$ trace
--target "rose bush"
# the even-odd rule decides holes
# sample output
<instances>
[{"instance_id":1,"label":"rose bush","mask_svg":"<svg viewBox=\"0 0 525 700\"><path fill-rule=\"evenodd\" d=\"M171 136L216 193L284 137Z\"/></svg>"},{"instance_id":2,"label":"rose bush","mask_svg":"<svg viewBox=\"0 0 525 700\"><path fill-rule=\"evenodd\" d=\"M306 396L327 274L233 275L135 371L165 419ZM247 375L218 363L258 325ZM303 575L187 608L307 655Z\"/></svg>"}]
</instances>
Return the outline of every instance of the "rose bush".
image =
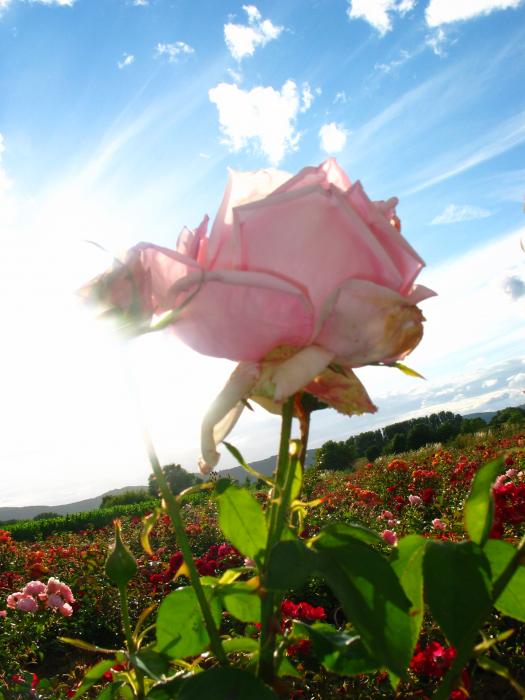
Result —
<instances>
[{"instance_id":1,"label":"rose bush","mask_svg":"<svg viewBox=\"0 0 525 700\"><path fill-rule=\"evenodd\" d=\"M352 184L333 158L316 167L307 167L294 176L273 169L244 173L232 172L219 210L208 238L206 217L196 230L183 229L175 251L148 243L140 243L128 252L125 260L87 285L87 293L143 330L160 317L171 326L178 337L198 352L241 362L209 411L202 426L202 472L210 471L219 459L216 446L232 428L249 396L275 412L286 398L303 389L344 413L372 412L376 410L351 368L374 363L392 363L405 356L421 341L423 317L416 304L434 293L413 283L424 263L402 236L395 210L397 198L376 202L370 201L359 182Z\"/></svg>"}]
</instances>

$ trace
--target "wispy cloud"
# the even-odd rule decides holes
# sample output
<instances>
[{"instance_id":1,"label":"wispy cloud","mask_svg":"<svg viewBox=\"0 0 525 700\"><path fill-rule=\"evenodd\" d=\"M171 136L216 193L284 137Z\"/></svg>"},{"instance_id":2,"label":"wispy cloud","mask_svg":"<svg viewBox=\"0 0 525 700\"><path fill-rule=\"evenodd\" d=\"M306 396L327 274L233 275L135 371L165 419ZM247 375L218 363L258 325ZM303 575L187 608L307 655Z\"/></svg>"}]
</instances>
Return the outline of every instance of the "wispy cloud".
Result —
<instances>
[{"instance_id":1,"label":"wispy cloud","mask_svg":"<svg viewBox=\"0 0 525 700\"><path fill-rule=\"evenodd\" d=\"M435 225L456 223L485 218L490 216L494 213L489 210L470 205L460 205L450 204L445 207L443 212L432 219L431 224Z\"/></svg>"},{"instance_id":2,"label":"wispy cloud","mask_svg":"<svg viewBox=\"0 0 525 700\"><path fill-rule=\"evenodd\" d=\"M265 154L271 163L275 165L279 163L287 152L295 150L299 139L295 124L302 107L301 100L295 81L287 80L280 91L270 87L259 86L246 91L233 84L221 83L209 90L209 100L217 106L219 117L219 124L224 137L224 142L235 152L247 147L253 147Z\"/></svg>"},{"instance_id":3,"label":"wispy cloud","mask_svg":"<svg viewBox=\"0 0 525 700\"><path fill-rule=\"evenodd\" d=\"M136 6L148 6L149 4L149 0L133 0L133 5Z\"/></svg>"},{"instance_id":4,"label":"wispy cloud","mask_svg":"<svg viewBox=\"0 0 525 700\"><path fill-rule=\"evenodd\" d=\"M342 124L337 124L334 122L323 124L319 131L320 146L322 150L328 153L337 153L343 150L347 142L348 132Z\"/></svg>"},{"instance_id":5,"label":"wispy cloud","mask_svg":"<svg viewBox=\"0 0 525 700\"><path fill-rule=\"evenodd\" d=\"M243 8L247 15L248 21L247 25L232 23L231 22L224 25L224 36L227 47L232 55L236 60L240 61L247 56L252 56L258 46L264 46L269 42L278 38L283 31L283 27L274 25L269 19L263 19L261 14L255 5L243 5Z\"/></svg>"},{"instance_id":6,"label":"wispy cloud","mask_svg":"<svg viewBox=\"0 0 525 700\"><path fill-rule=\"evenodd\" d=\"M438 27L425 38L425 44L432 50L434 54L440 57L446 56L446 48L449 43L449 37L442 27Z\"/></svg>"},{"instance_id":7,"label":"wispy cloud","mask_svg":"<svg viewBox=\"0 0 525 700\"><path fill-rule=\"evenodd\" d=\"M135 59L134 55L130 54L124 53L122 59L117 63L118 69L122 69L129 66L134 63Z\"/></svg>"},{"instance_id":8,"label":"wispy cloud","mask_svg":"<svg viewBox=\"0 0 525 700\"><path fill-rule=\"evenodd\" d=\"M463 149L457 149L447 154L432 167L416 174L415 178L419 183L405 192L405 194L413 194L453 177L514 148L525 141L525 110L500 124L482 137L474 140Z\"/></svg>"},{"instance_id":9,"label":"wispy cloud","mask_svg":"<svg viewBox=\"0 0 525 700\"><path fill-rule=\"evenodd\" d=\"M177 62L181 57L192 55L195 51L191 46L182 41L177 41L173 43L157 43L155 57L166 57L169 63Z\"/></svg>"},{"instance_id":10,"label":"wispy cloud","mask_svg":"<svg viewBox=\"0 0 525 700\"><path fill-rule=\"evenodd\" d=\"M495 11L519 7L523 2L523 0L478 0L460 1L454 2L450 0L430 0L425 13L427 26L436 27L444 24L472 19L483 15L487 15Z\"/></svg>"},{"instance_id":11,"label":"wispy cloud","mask_svg":"<svg viewBox=\"0 0 525 700\"><path fill-rule=\"evenodd\" d=\"M416 0L349 0L349 6L347 9L347 14L350 19L361 19L367 22L379 32L382 36L392 29L392 19L395 14L403 15L414 8L416 4Z\"/></svg>"}]
</instances>

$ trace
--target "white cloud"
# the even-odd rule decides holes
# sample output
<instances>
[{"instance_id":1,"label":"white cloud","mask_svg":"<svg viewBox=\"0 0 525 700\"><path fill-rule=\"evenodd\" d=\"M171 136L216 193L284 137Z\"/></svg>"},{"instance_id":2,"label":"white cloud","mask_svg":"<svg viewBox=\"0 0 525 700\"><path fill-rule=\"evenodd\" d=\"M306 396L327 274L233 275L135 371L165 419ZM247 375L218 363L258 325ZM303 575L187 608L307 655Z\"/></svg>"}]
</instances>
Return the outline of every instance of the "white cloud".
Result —
<instances>
[{"instance_id":1,"label":"white cloud","mask_svg":"<svg viewBox=\"0 0 525 700\"><path fill-rule=\"evenodd\" d=\"M334 104L336 104L340 102L344 104L347 102L347 96L345 91L340 91L336 93L334 100Z\"/></svg>"},{"instance_id":2,"label":"white cloud","mask_svg":"<svg viewBox=\"0 0 525 700\"><path fill-rule=\"evenodd\" d=\"M320 146L322 150L328 153L336 153L341 151L345 147L348 134L347 130L342 125L332 122L323 125L319 130Z\"/></svg>"},{"instance_id":3,"label":"white cloud","mask_svg":"<svg viewBox=\"0 0 525 700\"><path fill-rule=\"evenodd\" d=\"M434 225L455 223L485 218L490 216L494 213L489 210L474 206L468 205L460 205L450 204L445 207L444 211L433 219L430 223Z\"/></svg>"},{"instance_id":4,"label":"white cloud","mask_svg":"<svg viewBox=\"0 0 525 700\"><path fill-rule=\"evenodd\" d=\"M401 50L398 58L394 59L387 63L376 63L374 67L376 71L377 70L383 73L388 74L405 63L412 58L413 54L406 50Z\"/></svg>"},{"instance_id":5,"label":"white cloud","mask_svg":"<svg viewBox=\"0 0 525 700\"><path fill-rule=\"evenodd\" d=\"M194 49L189 45L182 41L177 41L174 43L158 43L156 47L156 57L165 56L170 63L177 62L181 56L190 55L194 53Z\"/></svg>"},{"instance_id":6,"label":"white cloud","mask_svg":"<svg viewBox=\"0 0 525 700\"><path fill-rule=\"evenodd\" d=\"M275 165L279 163L287 152L295 150L299 137L295 125L296 119L301 108L301 102L295 82L287 80L279 92L271 87L258 86L248 91L243 90L234 84L222 83L209 90L209 100L216 105L219 113L219 125L225 137L224 141L234 152L250 146L254 146L267 156L270 162Z\"/></svg>"},{"instance_id":7,"label":"white cloud","mask_svg":"<svg viewBox=\"0 0 525 700\"><path fill-rule=\"evenodd\" d=\"M483 15L487 15L497 10L502 10L512 8L516 8L522 4L523 0L431 0L425 12L426 20L428 26L435 27L443 24L467 20Z\"/></svg>"},{"instance_id":8,"label":"white cloud","mask_svg":"<svg viewBox=\"0 0 525 700\"><path fill-rule=\"evenodd\" d=\"M436 56L443 57L447 55L445 49L448 42L448 37L445 31L439 26L435 31L427 36L425 40L425 44L433 51Z\"/></svg>"},{"instance_id":9,"label":"white cloud","mask_svg":"<svg viewBox=\"0 0 525 700\"><path fill-rule=\"evenodd\" d=\"M0 12L7 9L11 3L13 1L11 0L0 0Z\"/></svg>"},{"instance_id":10,"label":"white cloud","mask_svg":"<svg viewBox=\"0 0 525 700\"><path fill-rule=\"evenodd\" d=\"M133 5L136 6L145 6L149 5L149 0L133 0Z\"/></svg>"},{"instance_id":11,"label":"white cloud","mask_svg":"<svg viewBox=\"0 0 525 700\"><path fill-rule=\"evenodd\" d=\"M525 373L521 372L516 374L509 377L507 381L509 387L521 387L525 386Z\"/></svg>"},{"instance_id":12,"label":"white cloud","mask_svg":"<svg viewBox=\"0 0 525 700\"><path fill-rule=\"evenodd\" d=\"M347 14L350 19L362 19L366 21L376 29L382 36L392 29L392 15L396 13L403 15L415 7L417 0L349 0L350 5L347 10Z\"/></svg>"},{"instance_id":13,"label":"white cloud","mask_svg":"<svg viewBox=\"0 0 525 700\"><path fill-rule=\"evenodd\" d=\"M502 287L505 293L509 295L515 301L525 296L525 281L516 275L510 275L505 278L503 282Z\"/></svg>"},{"instance_id":14,"label":"white cloud","mask_svg":"<svg viewBox=\"0 0 525 700\"><path fill-rule=\"evenodd\" d=\"M14 199L11 194L12 182L2 164L2 155L5 151L4 140L3 136L0 132L0 227L9 223L13 220L16 208L16 204Z\"/></svg>"},{"instance_id":15,"label":"white cloud","mask_svg":"<svg viewBox=\"0 0 525 700\"><path fill-rule=\"evenodd\" d=\"M134 62L135 58L133 54L130 54L124 53L122 59L117 63L118 69L122 69L130 65Z\"/></svg>"},{"instance_id":16,"label":"white cloud","mask_svg":"<svg viewBox=\"0 0 525 700\"><path fill-rule=\"evenodd\" d=\"M242 73L240 70L236 70L229 68L228 67L227 72L228 74L235 83L241 83L243 78Z\"/></svg>"},{"instance_id":17,"label":"white cloud","mask_svg":"<svg viewBox=\"0 0 525 700\"><path fill-rule=\"evenodd\" d=\"M315 98L314 94L311 89L309 84L306 81L302 86L301 100L302 104L300 111L305 112L310 108Z\"/></svg>"},{"instance_id":18,"label":"white cloud","mask_svg":"<svg viewBox=\"0 0 525 700\"><path fill-rule=\"evenodd\" d=\"M233 58L239 61L248 56L252 56L258 46L264 46L269 42L278 38L283 30L283 26L276 26L268 19L263 20L260 12L254 5L244 5L243 8L247 15L248 19L248 25L236 24L230 22L224 25L224 36L226 44Z\"/></svg>"}]
</instances>

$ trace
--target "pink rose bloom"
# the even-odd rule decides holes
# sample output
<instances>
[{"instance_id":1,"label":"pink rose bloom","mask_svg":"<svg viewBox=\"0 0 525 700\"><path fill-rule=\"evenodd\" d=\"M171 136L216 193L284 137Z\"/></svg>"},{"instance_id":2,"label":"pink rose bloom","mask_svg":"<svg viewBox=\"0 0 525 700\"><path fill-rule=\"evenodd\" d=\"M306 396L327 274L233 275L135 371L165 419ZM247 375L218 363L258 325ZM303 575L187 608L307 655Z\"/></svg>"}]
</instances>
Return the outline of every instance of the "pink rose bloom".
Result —
<instances>
[{"instance_id":1,"label":"pink rose bloom","mask_svg":"<svg viewBox=\"0 0 525 700\"><path fill-rule=\"evenodd\" d=\"M31 596L27 595L23 595L23 597L19 598L16 604L16 608L21 611L35 613L38 609L38 604L36 600Z\"/></svg>"},{"instance_id":2,"label":"pink rose bloom","mask_svg":"<svg viewBox=\"0 0 525 700\"><path fill-rule=\"evenodd\" d=\"M446 530L448 525L438 518L436 518L432 520L432 526L437 530Z\"/></svg>"},{"instance_id":3,"label":"pink rose bloom","mask_svg":"<svg viewBox=\"0 0 525 700\"><path fill-rule=\"evenodd\" d=\"M388 519L390 520L394 518L393 514L389 511L387 510L383 510L381 513L380 518L384 519Z\"/></svg>"},{"instance_id":4,"label":"pink rose bloom","mask_svg":"<svg viewBox=\"0 0 525 700\"><path fill-rule=\"evenodd\" d=\"M422 501L421 497L416 495L409 495L408 498L410 505L419 505L423 502Z\"/></svg>"},{"instance_id":5,"label":"pink rose bloom","mask_svg":"<svg viewBox=\"0 0 525 700\"><path fill-rule=\"evenodd\" d=\"M43 582L36 580L28 582L24 588L23 587L22 593L36 597L41 594L46 592L46 586Z\"/></svg>"},{"instance_id":6,"label":"pink rose bloom","mask_svg":"<svg viewBox=\"0 0 525 700\"><path fill-rule=\"evenodd\" d=\"M22 596L23 598L23 593L21 592L14 592L7 597L6 602L8 608L15 609L18 601Z\"/></svg>"},{"instance_id":7,"label":"pink rose bloom","mask_svg":"<svg viewBox=\"0 0 525 700\"><path fill-rule=\"evenodd\" d=\"M7 615L7 611L5 610L0 610L0 618L5 618Z\"/></svg>"},{"instance_id":8,"label":"pink rose bloom","mask_svg":"<svg viewBox=\"0 0 525 700\"><path fill-rule=\"evenodd\" d=\"M272 169L244 173L232 172L219 210L208 237L206 216L196 230L183 229L175 250L143 242L131 249L123 262L91 282L84 290L88 297L103 303L109 313L117 313L139 334L168 324L182 341L201 353L241 362L203 420L201 470L208 474L220 459L216 448L237 421L248 397L279 413L284 400L303 389L344 414L359 414L377 410L351 368L376 363L390 364L405 357L421 340L423 317L416 304L434 293L413 283L424 263L401 235L395 209L398 200L371 202L358 181L352 184L333 158L316 167L306 167L295 176Z\"/></svg>"},{"instance_id":9,"label":"pink rose bloom","mask_svg":"<svg viewBox=\"0 0 525 700\"><path fill-rule=\"evenodd\" d=\"M518 474L518 470L517 470L513 468L509 468L505 473L508 479L512 479Z\"/></svg>"},{"instance_id":10,"label":"pink rose bloom","mask_svg":"<svg viewBox=\"0 0 525 700\"><path fill-rule=\"evenodd\" d=\"M392 546L396 545L398 540L397 535L394 530L386 529L381 533L381 536L386 543Z\"/></svg>"},{"instance_id":11,"label":"pink rose bloom","mask_svg":"<svg viewBox=\"0 0 525 700\"><path fill-rule=\"evenodd\" d=\"M65 602L60 595L55 593L51 593L53 594L48 595L46 603L47 607L57 609L61 607Z\"/></svg>"}]
</instances>

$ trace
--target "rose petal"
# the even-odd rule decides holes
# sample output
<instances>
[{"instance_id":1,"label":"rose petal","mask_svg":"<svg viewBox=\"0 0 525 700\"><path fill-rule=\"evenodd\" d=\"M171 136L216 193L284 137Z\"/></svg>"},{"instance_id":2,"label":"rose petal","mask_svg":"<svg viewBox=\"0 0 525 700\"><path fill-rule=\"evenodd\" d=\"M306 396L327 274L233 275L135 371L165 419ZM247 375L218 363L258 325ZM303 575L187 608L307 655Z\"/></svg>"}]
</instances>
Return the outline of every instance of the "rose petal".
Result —
<instances>
[{"instance_id":1,"label":"rose petal","mask_svg":"<svg viewBox=\"0 0 525 700\"><path fill-rule=\"evenodd\" d=\"M355 367L378 362L391 362L405 357L420 341L423 331L422 323L424 319L420 310L405 297L385 287L367 281L354 279L347 281L340 286L330 314L315 342L334 352L338 358L342 358L349 366Z\"/></svg>"},{"instance_id":2,"label":"rose petal","mask_svg":"<svg viewBox=\"0 0 525 700\"><path fill-rule=\"evenodd\" d=\"M199 461L199 470L204 474L211 472L221 458L216 449L217 444L224 439L234 426L243 410L244 406L242 400L247 398L258 380L260 373L259 364L248 362L242 362L236 368L225 385L208 410L204 418L201 428L201 447L202 455Z\"/></svg>"},{"instance_id":3,"label":"rose petal","mask_svg":"<svg viewBox=\"0 0 525 700\"><path fill-rule=\"evenodd\" d=\"M289 192L314 185L318 185L326 189L332 184L342 191L347 191L351 184L348 177L334 158L329 158L317 167L305 167L296 175L288 180L276 190L273 194L278 194L284 192Z\"/></svg>"},{"instance_id":4,"label":"rose petal","mask_svg":"<svg viewBox=\"0 0 525 700\"><path fill-rule=\"evenodd\" d=\"M424 265L424 262L396 228L390 223L391 211L398 199L392 198L386 202L372 202L363 190L362 184L358 180L348 192L346 196L354 208L359 213L365 224L369 226L381 246L389 256L398 270L403 281L398 291L404 294L409 290L418 274Z\"/></svg>"},{"instance_id":5,"label":"rose petal","mask_svg":"<svg viewBox=\"0 0 525 700\"><path fill-rule=\"evenodd\" d=\"M310 340L313 330L313 312L309 302L300 289L278 277L261 273L233 270L207 272L204 283L180 314L172 327L177 336L192 348L204 354L240 361L258 361L274 348L282 345L303 346ZM199 277L195 277L193 281L194 287ZM179 285L174 291L181 291Z\"/></svg>"},{"instance_id":6,"label":"rose petal","mask_svg":"<svg viewBox=\"0 0 525 700\"><path fill-rule=\"evenodd\" d=\"M268 396L279 403L301 390L324 370L333 358L333 353L315 345L311 345L301 350L288 359L278 363L271 363L270 376L267 380L269 384L273 386L273 396ZM261 368L264 376L264 361ZM258 393L256 387L254 394Z\"/></svg>"},{"instance_id":7,"label":"rose petal","mask_svg":"<svg viewBox=\"0 0 525 700\"><path fill-rule=\"evenodd\" d=\"M313 395L339 412L348 415L360 415L364 413L375 413L378 409L372 402L362 383L349 367L343 367L341 372L337 372L329 368L304 387L304 390Z\"/></svg>"},{"instance_id":8,"label":"rose petal","mask_svg":"<svg viewBox=\"0 0 525 700\"><path fill-rule=\"evenodd\" d=\"M245 203L260 200L272 192L291 177L291 173L269 168L262 170L246 172L229 171L229 178L221 204L212 227L206 257L208 269L219 266L228 268L233 266L238 252L230 242L233 222L233 208Z\"/></svg>"},{"instance_id":9,"label":"rose petal","mask_svg":"<svg viewBox=\"0 0 525 700\"><path fill-rule=\"evenodd\" d=\"M334 288L350 277L369 278L397 290L402 284L402 278L389 256L379 244L376 238L337 188L331 185L328 191L317 185L307 188L273 195L261 201L239 207L234 212L234 235L240 239L243 269L268 272L290 280L299 280L307 287L309 296L317 313Z\"/></svg>"}]
</instances>

